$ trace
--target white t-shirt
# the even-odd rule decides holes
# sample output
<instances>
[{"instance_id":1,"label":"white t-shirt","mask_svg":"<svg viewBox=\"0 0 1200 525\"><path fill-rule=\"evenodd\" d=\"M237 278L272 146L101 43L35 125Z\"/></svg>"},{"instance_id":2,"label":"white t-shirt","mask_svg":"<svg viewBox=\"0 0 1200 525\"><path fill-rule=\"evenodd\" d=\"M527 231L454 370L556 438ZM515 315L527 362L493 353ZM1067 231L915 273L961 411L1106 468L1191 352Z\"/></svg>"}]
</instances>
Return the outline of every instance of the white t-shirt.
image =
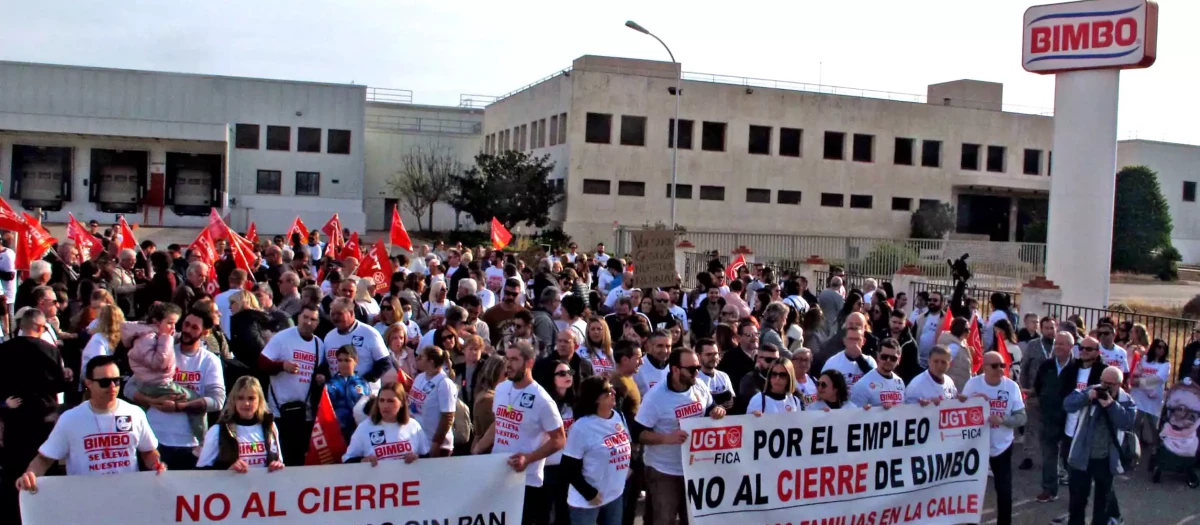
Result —
<instances>
[{"instance_id":1,"label":"white t-shirt","mask_svg":"<svg viewBox=\"0 0 1200 525\"><path fill-rule=\"evenodd\" d=\"M263 435L261 423L251 425L235 425L239 450L239 456L250 468L267 468L267 441ZM211 467L218 457L219 449L219 440L218 433L227 430L228 425L213 425L208 430L197 463L197 467ZM284 461L278 446L278 429L272 423L272 430L275 437L270 441L271 447L270 451L279 457L279 461Z\"/></svg>"},{"instance_id":2,"label":"white t-shirt","mask_svg":"<svg viewBox=\"0 0 1200 525\"><path fill-rule=\"evenodd\" d=\"M223 333L227 335L230 334L230 323L232 315L230 303L230 296L242 290L238 288L230 288L230 289L220 293L215 296L214 303L220 314L220 326Z\"/></svg>"},{"instance_id":3,"label":"white t-shirt","mask_svg":"<svg viewBox=\"0 0 1200 525\"><path fill-rule=\"evenodd\" d=\"M679 419L704 417L709 406L713 404L712 396L703 382L697 382L685 392L676 392L670 389L668 382L664 381L658 384L643 396L642 404L636 417L637 423L656 433L665 434L672 433L680 429ZM661 444L663 445L645 445L644 463L663 474L678 476L683 476L683 459L680 445Z\"/></svg>"},{"instance_id":4,"label":"white t-shirt","mask_svg":"<svg viewBox=\"0 0 1200 525\"><path fill-rule=\"evenodd\" d=\"M441 302L426 301L423 306L427 313L432 316L441 315L445 315L448 308L456 304L448 299L447 298L445 301Z\"/></svg>"},{"instance_id":5,"label":"white t-shirt","mask_svg":"<svg viewBox=\"0 0 1200 525\"><path fill-rule=\"evenodd\" d=\"M904 392L905 404L918 404L920 400L949 399L956 397L958 392L953 380L949 375L944 375L940 384L933 379L930 373L926 370L911 380Z\"/></svg>"},{"instance_id":6,"label":"white t-shirt","mask_svg":"<svg viewBox=\"0 0 1200 525\"><path fill-rule=\"evenodd\" d=\"M1088 381L1090 376L1091 368L1078 368L1075 386L1075 390L1082 390L1086 391L1089 387ZM1070 437L1074 438L1079 415L1079 411L1067 413L1065 425L1065 433ZM1091 366L1097 366L1095 363Z\"/></svg>"},{"instance_id":7,"label":"white t-shirt","mask_svg":"<svg viewBox=\"0 0 1200 525\"><path fill-rule=\"evenodd\" d=\"M690 329L690 325L685 310L679 306L672 304L668 311L680 324L684 332L688 332Z\"/></svg>"},{"instance_id":8,"label":"white t-shirt","mask_svg":"<svg viewBox=\"0 0 1200 525\"><path fill-rule=\"evenodd\" d=\"M485 288L477 292L477 297L479 297L481 304L481 311L485 311L495 306L497 299L495 293Z\"/></svg>"},{"instance_id":9,"label":"white t-shirt","mask_svg":"<svg viewBox=\"0 0 1200 525\"><path fill-rule=\"evenodd\" d=\"M857 362L846 357L845 353L843 350L827 360L822 371L831 370L836 370L842 373L846 380L848 388L853 392L853 386L867 373L859 367ZM865 359L871 364L873 368L877 365L872 357L864 355Z\"/></svg>"},{"instance_id":10,"label":"white t-shirt","mask_svg":"<svg viewBox=\"0 0 1200 525\"><path fill-rule=\"evenodd\" d=\"M422 425L413 417L405 424L381 422L376 424L369 419L362 421L354 432L342 460L344 462L352 458L365 458L374 454L379 461L402 460L410 451L419 455L428 455L430 441L423 431Z\"/></svg>"},{"instance_id":11,"label":"white t-shirt","mask_svg":"<svg viewBox=\"0 0 1200 525\"><path fill-rule=\"evenodd\" d=\"M282 371L272 376L266 396L268 405L275 416L279 415L278 406L289 402L307 401L309 393L311 379L320 357L324 352L324 345L320 339L313 335L311 340L305 341L300 335L297 327L291 327L276 334L269 340L262 352L263 356L275 361L293 361L300 367L298 372L294 374Z\"/></svg>"},{"instance_id":12,"label":"white t-shirt","mask_svg":"<svg viewBox=\"0 0 1200 525\"><path fill-rule=\"evenodd\" d=\"M1126 378L1130 371L1127 356L1127 351L1118 345L1114 344L1112 349L1106 349L1101 344L1099 352L1101 361L1107 366L1114 366L1120 368Z\"/></svg>"},{"instance_id":13,"label":"white t-shirt","mask_svg":"<svg viewBox=\"0 0 1200 525\"><path fill-rule=\"evenodd\" d=\"M665 366L661 369L657 368L652 364L648 355L643 356L642 364L634 375L634 380L643 398L655 385L666 382L669 372L669 366Z\"/></svg>"},{"instance_id":14,"label":"white t-shirt","mask_svg":"<svg viewBox=\"0 0 1200 525\"><path fill-rule=\"evenodd\" d=\"M135 472L139 470L138 453L157 449L158 442L147 421L146 415L139 407L118 399L116 407L110 412L100 413L94 412L90 404L86 402L63 413L46 440L38 450L39 454L55 460L66 460L67 475L97 475Z\"/></svg>"},{"instance_id":15,"label":"white t-shirt","mask_svg":"<svg viewBox=\"0 0 1200 525\"><path fill-rule=\"evenodd\" d=\"M598 272L597 284L598 284L597 288L602 293L608 293L615 278L611 272L602 267Z\"/></svg>"},{"instance_id":16,"label":"white t-shirt","mask_svg":"<svg viewBox=\"0 0 1200 525\"><path fill-rule=\"evenodd\" d=\"M942 322L942 313L926 315L924 321L920 328L920 338L918 342L918 357L921 368L928 368L928 355L933 346L935 346L938 335L938 331Z\"/></svg>"},{"instance_id":17,"label":"white t-shirt","mask_svg":"<svg viewBox=\"0 0 1200 525\"><path fill-rule=\"evenodd\" d=\"M492 266L485 270L486 288L487 289L497 294L502 290L504 283L506 279L502 267Z\"/></svg>"},{"instance_id":18,"label":"white t-shirt","mask_svg":"<svg viewBox=\"0 0 1200 525\"><path fill-rule=\"evenodd\" d=\"M627 289L623 286L619 286L609 291L605 298L605 302L604 303L605 307L611 310L615 309L617 302L621 297L630 296L634 293L632 288Z\"/></svg>"},{"instance_id":19,"label":"white t-shirt","mask_svg":"<svg viewBox=\"0 0 1200 525\"><path fill-rule=\"evenodd\" d=\"M769 396L765 396L762 392L758 392L752 397L747 406L747 412L759 411L764 414L787 413L803 411L801 399L792 394L788 394L783 400L777 400Z\"/></svg>"},{"instance_id":20,"label":"white t-shirt","mask_svg":"<svg viewBox=\"0 0 1200 525\"><path fill-rule=\"evenodd\" d=\"M559 410L563 423L564 431L569 439L572 427L575 421L572 406L564 404ZM547 457L545 465L550 466L560 465L562 458L563 450L560 450Z\"/></svg>"},{"instance_id":21,"label":"white t-shirt","mask_svg":"<svg viewBox=\"0 0 1200 525\"><path fill-rule=\"evenodd\" d=\"M0 271L15 272L15 261L16 255L13 249L8 248L4 248L0 250ZM15 300L17 285L17 278L7 281L0 281L0 289L4 296L8 297L11 305Z\"/></svg>"},{"instance_id":22,"label":"white t-shirt","mask_svg":"<svg viewBox=\"0 0 1200 525\"><path fill-rule=\"evenodd\" d=\"M710 376L702 370L697 374L697 381L705 384L713 397L728 392L736 396L730 377L724 372L719 370L714 370L714 375Z\"/></svg>"},{"instance_id":23,"label":"white t-shirt","mask_svg":"<svg viewBox=\"0 0 1200 525\"><path fill-rule=\"evenodd\" d=\"M581 346L577 351L581 358L588 360L593 366L595 375L604 375L611 371L615 368L615 364L612 358L606 356L599 352L590 352L586 346Z\"/></svg>"},{"instance_id":24,"label":"white t-shirt","mask_svg":"<svg viewBox=\"0 0 1200 525\"><path fill-rule=\"evenodd\" d=\"M424 373L419 373L413 380L412 387L409 393L409 405L412 416L421 424L421 428L427 429L426 435L430 445L426 448L431 448L434 432L436 432L439 420L443 413L455 413L457 392L453 382L441 371L431 379ZM447 433L442 449L449 450L453 448L453 431Z\"/></svg>"},{"instance_id":25,"label":"white t-shirt","mask_svg":"<svg viewBox=\"0 0 1200 525\"><path fill-rule=\"evenodd\" d=\"M799 377L796 384L797 388L797 392L801 397L804 406L807 407L811 406L817 400L817 389L816 380L809 378L805 382L800 382Z\"/></svg>"},{"instance_id":26,"label":"white t-shirt","mask_svg":"<svg viewBox=\"0 0 1200 525\"><path fill-rule=\"evenodd\" d=\"M324 339L324 351L321 362L328 363L331 369L336 369L337 360L336 355L337 349L344 345L349 344L355 347L358 357L355 373L362 376L371 370L375 361L387 358L390 354L379 332L370 326L356 321L346 334L341 334L336 328L328 332ZM378 393L379 387L379 381L371 382L373 393Z\"/></svg>"},{"instance_id":27,"label":"white t-shirt","mask_svg":"<svg viewBox=\"0 0 1200 525\"><path fill-rule=\"evenodd\" d=\"M631 438L623 417L615 410L607 420L596 415L584 417L573 425L563 452L567 456L581 460L584 479L598 491L601 498L600 506L610 503L623 494L626 479L629 472L631 456ZM581 508L595 508L596 506L584 499L574 487L569 486L567 503L572 507Z\"/></svg>"},{"instance_id":28,"label":"white t-shirt","mask_svg":"<svg viewBox=\"0 0 1200 525\"><path fill-rule=\"evenodd\" d=\"M192 355L185 355L176 344L175 352L176 366L174 382L205 397L211 397L216 390L224 391L224 380L222 364L214 353L199 346ZM187 414L178 412L164 413L155 408L151 408L144 414L158 440L164 445L174 447L192 447L201 445L191 431ZM219 411L222 406L208 406L207 411Z\"/></svg>"},{"instance_id":29,"label":"white t-shirt","mask_svg":"<svg viewBox=\"0 0 1200 525\"><path fill-rule=\"evenodd\" d=\"M610 258L610 254L597 252L593 255L593 260L597 262L599 266L604 267L607 263Z\"/></svg>"},{"instance_id":30,"label":"white t-shirt","mask_svg":"<svg viewBox=\"0 0 1200 525\"><path fill-rule=\"evenodd\" d=\"M821 400L817 400L812 403L807 409L809 411L822 411L829 407L825 402ZM851 401L846 401L839 409L855 409L859 407Z\"/></svg>"},{"instance_id":31,"label":"white t-shirt","mask_svg":"<svg viewBox=\"0 0 1200 525\"><path fill-rule=\"evenodd\" d=\"M994 327L995 323L1001 320L1008 318L1006 312L999 310L994 310L989 316L984 327L982 335L983 343L985 350L989 350L995 348Z\"/></svg>"},{"instance_id":32,"label":"white t-shirt","mask_svg":"<svg viewBox=\"0 0 1200 525\"><path fill-rule=\"evenodd\" d=\"M1137 410L1159 418L1162 409L1165 384L1170 379L1171 362L1149 362L1144 358L1139 360L1138 367L1140 382L1143 386L1130 388L1130 395L1134 400Z\"/></svg>"},{"instance_id":33,"label":"white t-shirt","mask_svg":"<svg viewBox=\"0 0 1200 525\"><path fill-rule=\"evenodd\" d=\"M513 381L503 381L496 389L493 402L494 426L494 438L493 453L531 453L541 446L547 439L546 434L563 427L563 421L553 400L545 390L534 381L523 388L515 388ZM526 465L526 486L541 487L543 480L544 460Z\"/></svg>"},{"instance_id":34,"label":"white t-shirt","mask_svg":"<svg viewBox=\"0 0 1200 525\"><path fill-rule=\"evenodd\" d=\"M851 387L850 394L850 400L860 406L870 405L874 407L887 407L904 404L905 385L902 379L894 373L891 378L884 377L876 368L866 374Z\"/></svg>"},{"instance_id":35,"label":"white t-shirt","mask_svg":"<svg viewBox=\"0 0 1200 525\"><path fill-rule=\"evenodd\" d=\"M1018 384L1007 377L1001 377L1001 383L995 386L989 385L983 375L979 375L968 380L963 390L964 395L971 396L980 392L987 396L990 407L990 415L1007 418L1015 412L1026 408ZM1010 447L1014 438L1014 429L1003 425L991 425L990 434L991 443L990 456L994 457L1000 455Z\"/></svg>"}]
</instances>

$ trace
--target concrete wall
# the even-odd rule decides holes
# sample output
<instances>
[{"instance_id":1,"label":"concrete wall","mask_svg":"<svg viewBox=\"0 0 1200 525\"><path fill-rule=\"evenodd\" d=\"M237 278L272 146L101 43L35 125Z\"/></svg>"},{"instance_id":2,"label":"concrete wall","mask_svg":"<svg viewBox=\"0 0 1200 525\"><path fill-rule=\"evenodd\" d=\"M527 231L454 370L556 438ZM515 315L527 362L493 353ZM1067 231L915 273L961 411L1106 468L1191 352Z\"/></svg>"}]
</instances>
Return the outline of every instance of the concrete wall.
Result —
<instances>
[{"instance_id":1,"label":"concrete wall","mask_svg":"<svg viewBox=\"0 0 1200 525\"><path fill-rule=\"evenodd\" d=\"M957 81L928 85L926 101L928 104L987 110L994 111L1001 111L1003 103L1003 85L999 83L970 80L957 80Z\"/></svg>"},{"instance_id":2,"label":"concrete wall","mask_svg":"<svg viewBox=\"0 0 1200 525\"><path fill-rule=\"evenodd\" d=\"M1144 165L1157 172L1159 186L1169 206L1173 226L1172 243L1181 253L1183 262L1187 264L1200 264L1200 202L1187 202L1183 200L1184 181L1200 184L1200 146L1140 140L1118 141L1117 156L1118 170L1126 166Z\"/></svg>"}]
</instances>

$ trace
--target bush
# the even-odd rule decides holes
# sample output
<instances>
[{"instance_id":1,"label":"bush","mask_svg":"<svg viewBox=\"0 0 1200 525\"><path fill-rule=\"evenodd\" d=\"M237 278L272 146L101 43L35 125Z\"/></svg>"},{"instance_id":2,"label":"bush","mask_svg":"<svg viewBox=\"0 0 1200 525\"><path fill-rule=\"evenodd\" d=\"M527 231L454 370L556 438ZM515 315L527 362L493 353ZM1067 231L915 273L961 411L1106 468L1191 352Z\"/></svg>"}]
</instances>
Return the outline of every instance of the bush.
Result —
<instances>
[{"instance_id":1,"label":"bush","mask_svg":"<svg viewBox=\"0 0 1200 525\"><path fill-rule=\"evenodd\" d=\"M942 239L955 227L955 212L949 203L923 204L911 217L911 237L919 239Z\"/></svg>"},{"instance_id":2,"label":"bush","mask_svg":"<svg viewBox=\"0 0 1200 525\"><path fill-rule=\"evenodd\" d=\"M452 245L458 242L462 242L463 246L473 248L480 245L487 247L491 247L490 232L487 230L471 230L457 229L451 231L435 233L432 237L436 239L442 239L447 245Z\"/></svg>"},{"instance_id":3,"label":"bush","mask_svg":"<svg viewBox=\"0 0 1200 525\"><path fill-rule=\"evenodd\" d=\"M1178 264L1182 258L1180 252L1173 246L1170 245L1157 252L1152 259L1154 263L1154 273L1160 280L1167 281L1173 281L1178 279Z\"/></svg>"},{"instance_id":4,"label":"bush","mask_svg":"<svg viewBox=\"0 0 1200 525\"><path fill-rule=\"evenodd\" d=\"M550 245L552 249L566 249L573 239L560 228L553 229L544 229L532 238L533 243L539 245Z\"/></svg>"},{"instance_id":5,"label":"bush","mask_svg":"<svg viewBox=\"0 0 1200 525\"><path fill-rule=\"evenodd\" d=\"M914 265L919 263L919 252L914 248L901 244L884 242L875 246L864 259L853 264L849 273L868 275L892 275L904 265Z\"/></svg>"}]
</instances>

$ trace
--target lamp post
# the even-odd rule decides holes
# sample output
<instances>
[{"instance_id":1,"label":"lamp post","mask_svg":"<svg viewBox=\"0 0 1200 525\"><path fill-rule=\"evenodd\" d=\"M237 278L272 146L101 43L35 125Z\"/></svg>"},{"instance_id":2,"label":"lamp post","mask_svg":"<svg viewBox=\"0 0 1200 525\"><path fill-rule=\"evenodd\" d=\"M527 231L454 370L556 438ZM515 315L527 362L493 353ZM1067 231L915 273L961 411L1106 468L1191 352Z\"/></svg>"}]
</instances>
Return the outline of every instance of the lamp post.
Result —
<instances>
[{"instance_id":1,"label":"lamp post","mask_svg":"<svg viewBox=\"0 0 1200 525\"><path fill-rule=\"evenodd\" d=\"M674 90L675 98L675 116L672 127L672 165L671 188L670 225L673 232L676 225L677 167L678 141L679 113L679 106L682 78L682 71L680 66L678 80ZM665 48L673 63L678 64L668 46L658 37L630 19L625 23L627 27L655 38Z\"/></svg>"}]
</instances>

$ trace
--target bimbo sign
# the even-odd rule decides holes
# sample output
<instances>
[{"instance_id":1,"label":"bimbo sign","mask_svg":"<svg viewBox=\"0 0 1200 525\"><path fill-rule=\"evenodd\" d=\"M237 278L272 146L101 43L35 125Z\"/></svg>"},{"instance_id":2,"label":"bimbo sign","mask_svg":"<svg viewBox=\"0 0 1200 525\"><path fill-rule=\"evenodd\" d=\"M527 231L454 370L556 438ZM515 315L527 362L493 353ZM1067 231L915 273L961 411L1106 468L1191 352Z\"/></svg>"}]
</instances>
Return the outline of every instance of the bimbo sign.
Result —
<instances>
[{"instance_id":1,"label":"bimbo sign","mask_svg":"<svg viewBox=\"0 0 1200 525\"><path fill-rule=\"evenodd\" d=\"M1089 0L1085 1L1035 6L1025 11L1022 65L1028 71L1038 73L1054 73L1068 70L1145 68L1153 64L1156 56L1158 7L1155 2L1144 0Z\"/></svg>"}]
</instances>

